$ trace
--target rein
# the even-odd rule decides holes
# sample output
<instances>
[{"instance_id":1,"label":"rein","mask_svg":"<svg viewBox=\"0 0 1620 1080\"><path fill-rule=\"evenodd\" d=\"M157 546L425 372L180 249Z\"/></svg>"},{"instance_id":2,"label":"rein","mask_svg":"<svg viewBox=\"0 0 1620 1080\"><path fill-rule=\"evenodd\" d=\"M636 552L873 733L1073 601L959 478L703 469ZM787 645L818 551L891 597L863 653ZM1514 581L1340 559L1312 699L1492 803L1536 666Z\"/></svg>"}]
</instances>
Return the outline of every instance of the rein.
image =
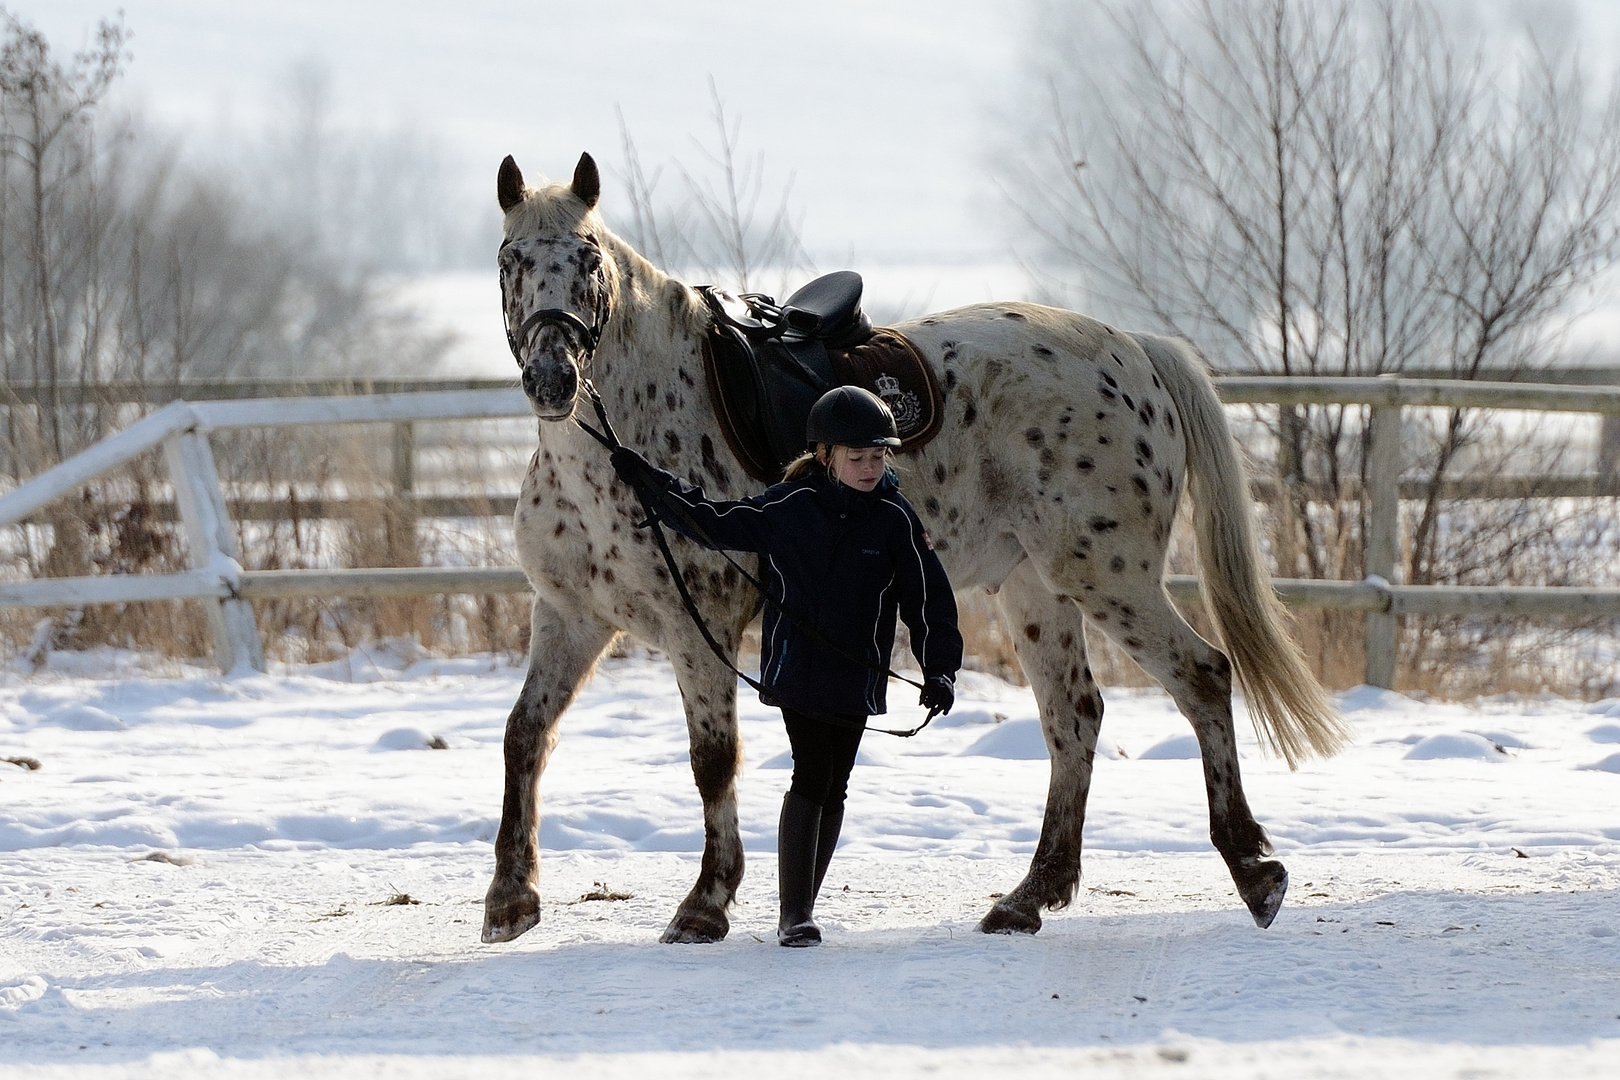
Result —
<instances>
[{"instance_id":1,"label":"rein","mask_svg":"<svg viewBox=\"0 0 1620 1080\"><path fill-rule=\"evenodd\" d=\"M689 592L682 573L672 553L656 510L638 490L637 496L647 516L641 526L650 529L685 609L711 651L722 664L755 690L769 693L764 685L738 668L715 638ZM765 585L723 549L714 545L714 549L787 621L843 658L877 673L923 690L923 684L882 666L851 654L830 641L815 628L802 620L771 596ZM576 416L572 419L604 448L613 451L622 446L609 420L601 396L588 378L581 383L592 403L601 430ZM902 730L856 725L836 716L822 717L841 725L906 738L912 737L929 725L936 714L932 710L922 723L911 729ZM712 546L712 540L698 522L682 511L683 522Z\"/></svg>"}]
</instances>

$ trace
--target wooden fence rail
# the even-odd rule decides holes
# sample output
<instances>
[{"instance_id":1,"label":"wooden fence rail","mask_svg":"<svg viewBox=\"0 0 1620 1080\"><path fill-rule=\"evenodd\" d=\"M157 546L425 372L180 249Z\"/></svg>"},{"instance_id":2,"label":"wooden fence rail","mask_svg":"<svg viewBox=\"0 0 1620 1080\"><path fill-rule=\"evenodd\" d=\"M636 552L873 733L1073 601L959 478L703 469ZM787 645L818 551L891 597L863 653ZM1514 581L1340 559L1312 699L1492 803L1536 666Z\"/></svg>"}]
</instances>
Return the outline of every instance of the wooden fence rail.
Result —
<instances>
[{"instance_id":1,"label":"wooden fence rail","mask_svg":"<svg viewBox=\"0 0 1620 1080\"><path fill-rule=\"evenodd\" d=\"M172 511L188 532L192 569L186 573L39 580L0 584L0 607L40 607L178 599L208 602L218 664L226 670L264 668L249 601L285 597L373 597L528 591L517 568L430 568L246 571L238 564L230 522L233 511L243 517L270 516L272 501L230 503L223 496L206 433L211 430L349 423L393 423L396 486L423 516L510 512L510 495L486 500L412 495L415 422L530 416L524 396L504 381L466 380L451 384L348 382L253 384L258 396L244 399L239 384L187 384L176 391L186 393L123 431L0 496L0 526L25 521L53 500L161 445L176 493ZM1620 418L1620 387L1459 381L1439 379L1234 376L1216 380L1226 404L1369 405L1370 411L1368 577L1361 582L1278 579L1273 583L1284 602L1297 606L1366 612L1366 682L1387 688L1393 683L1397 621L1402 615L1453 615L1620 618L1620 589L1505 587L1409 586L1396 582L1400 500L1427 495L1427 488L1401 481L1400 413L1411 406L1587 413ZM1620 483L1601 477L1459 481L1448 491L1476 498L1620 494ZM121 397L110 387L81 398L55 396L58 403L150 402L152 397ZM0 405L44 405L36 389L10 387L0 394ZM1184 603L1197 599L1197 579L1174 575L1166 581L1171 595ZM277 389L336 391L326 397L278 396ZM337 501L322 513L340 514L351 507Z\"/></svg>"}]
</instances>

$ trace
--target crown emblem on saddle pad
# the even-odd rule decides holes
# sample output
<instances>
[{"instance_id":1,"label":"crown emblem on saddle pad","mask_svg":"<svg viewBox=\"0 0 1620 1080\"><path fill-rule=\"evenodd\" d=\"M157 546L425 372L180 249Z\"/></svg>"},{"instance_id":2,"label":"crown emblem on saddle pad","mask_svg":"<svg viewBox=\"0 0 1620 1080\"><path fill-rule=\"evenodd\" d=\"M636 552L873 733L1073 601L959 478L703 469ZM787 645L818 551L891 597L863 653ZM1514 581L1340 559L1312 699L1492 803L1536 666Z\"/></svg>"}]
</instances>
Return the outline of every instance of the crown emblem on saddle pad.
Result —
<instances>
[{"instance_id":1,"label":"crown emblem on saddle pad","mask_svg":"<svg viewBox=\"0 0 1620 1080\"><path fill-rule=\"evenodd\" d=\"M874 391L890 409L899 428L908 429L916 425L921 416L922 410L920 399L915 392L902 389L900 380L887 372L878 374L874 381Z\"/></svg>"}]
</instances>

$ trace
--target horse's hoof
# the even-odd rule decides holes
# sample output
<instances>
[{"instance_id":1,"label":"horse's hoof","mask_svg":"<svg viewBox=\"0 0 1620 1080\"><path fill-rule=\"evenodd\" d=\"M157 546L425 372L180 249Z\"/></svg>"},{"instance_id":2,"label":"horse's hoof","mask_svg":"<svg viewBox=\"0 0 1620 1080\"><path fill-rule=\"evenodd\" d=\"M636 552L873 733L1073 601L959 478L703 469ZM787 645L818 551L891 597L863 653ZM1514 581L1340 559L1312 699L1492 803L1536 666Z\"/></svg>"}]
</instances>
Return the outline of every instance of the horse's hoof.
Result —
<instances>
[{"instance_id":1,"label":"horse's hoof","mask_svg":"<svg viewBox=\"0 0 1620 1080\"><path fill-rule=\"evenodd\" d=\"M1042 921L1037 908L1024 908L997 902L976 927L979 932L989 934L1035 934L1041 929Z\"/></svg>"},{"instance_id":2,"label":"horse's hoof","mask_svg":"<svg viewBox=\"0 0 1620 1080\"><path fill-rule=\"evenodd\" d=\"M678 913L660 937L660 942L667 944L703 944L719 942L725 938L729 931L729 920L723 913Z\"/></svg>"},{"instance_id":3,"label":"horse's hoof","mask_svg":"<svg viewBox=\"0 0 1620 1080\"><path fill-rule=\"evenodd\" d=\"M1238 882L1240 892L1257 926L1262 929L1268 928L1276 917L1283 903L1288 884L1288 874L1282 863L1275 861L1263 861L1244 868L1243 879Z\"/></svg>"},{"instance_id":4,"label":"horse's hoof","mask_svg":"<svg viewBox=\"0 0 1620 1080\"><path fill-rule=\"evenodd\" d=\"M496 943L514 940L537 925L540 918L538 892L529 887L510 899L500 900L486 898L486 907L481 939L482 943Z\"/></svg>"}]
</instances>

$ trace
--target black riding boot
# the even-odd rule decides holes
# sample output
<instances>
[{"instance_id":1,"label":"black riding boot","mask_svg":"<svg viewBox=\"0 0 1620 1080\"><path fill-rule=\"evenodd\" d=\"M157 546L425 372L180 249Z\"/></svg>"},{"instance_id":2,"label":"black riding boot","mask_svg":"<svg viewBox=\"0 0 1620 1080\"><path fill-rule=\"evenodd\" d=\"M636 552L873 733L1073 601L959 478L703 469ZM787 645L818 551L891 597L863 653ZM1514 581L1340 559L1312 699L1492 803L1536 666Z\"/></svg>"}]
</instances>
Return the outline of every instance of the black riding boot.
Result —
<instances>
[{"instance_id":1,"label":"black riding boot","mask_svg":"<svg viewBox=\"0 0 1620 1080\"><path fill-rule=\"evenodd\" d=\"M813 897L818 898L831 860L838 841L844 814L843 804L833 808L825 806L822 809L817 845L817 853Z\"/></svg>"},{"instance_id":2,"label":"black riding boot","mask_svg":"<svg viewBox=\"0 0 1620 1080\"><path fill-rule=\"evenodd\" d=\"M790 791L784 798L779 825L778 851L780 910L778 934L779 944L790 947L816 946L822 941L819 929L812 920L815 897L818 834L821 828L822 807Z\"/></svg>"}]
</instances>

